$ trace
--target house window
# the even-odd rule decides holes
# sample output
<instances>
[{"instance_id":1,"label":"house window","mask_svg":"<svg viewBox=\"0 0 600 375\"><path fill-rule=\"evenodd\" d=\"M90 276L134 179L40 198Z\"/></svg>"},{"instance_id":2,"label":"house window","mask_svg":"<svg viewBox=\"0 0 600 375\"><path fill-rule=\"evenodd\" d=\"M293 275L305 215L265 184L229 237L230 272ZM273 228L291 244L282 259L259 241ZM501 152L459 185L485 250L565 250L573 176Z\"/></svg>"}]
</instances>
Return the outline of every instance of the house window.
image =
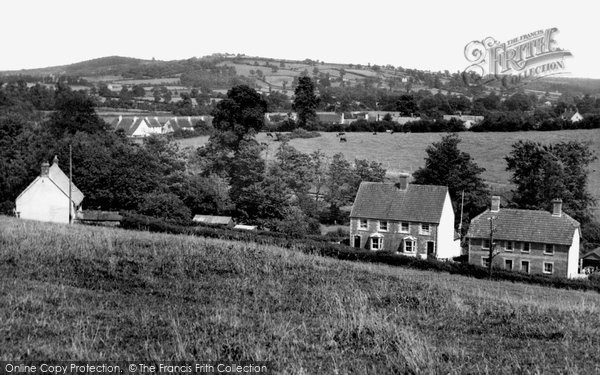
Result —
<instances>
[{"instance_id":1,"label":"house window","mask_svg":"<svg viewBox=\"0 0 600 375\"><path fill-rule=\"evenodd\" d=\"M489 268L489 257L482 257L481 260L482 266L487 268L488 266Z\"/></svg>"},{"instance_id":2,"label":"house window","mask_svg":"<svg viewBox=\"0 0 600 375\"><path fill-rule=\"evenodd\" d=\"M482 249L489 249L490 243L488 239L483 239L482 242Z\"/></svg>"},{"instance_id":3,"label":"house window","mask_svg":"<svg viewBox=\"0 0 600 375\"><path fill-rule=\"evenodd\" d=\"M505 250L509 252L512 252L514 248L513 243L512 241L507 241L505 244Z\"/></svg>"},{"instance_id":4,"label":"house window","mask_svg":"<svg viewBox=\"0 0 600 375\"><path fill-rule=\"evenodd\" d=\"M553 272L553 263L549 262L544 262L543 265L543 273L546 274L552 274Z\"/></svg>"},{"instance_id":5,"label":"house window","mask_svg":"<svg viewBox=\"0 0 600 375\"><path fill-rule=\"evenodd\" d=\"M427 235L431 234L430 233L430 224L426 223L422 223L420 227L420 234Z\"/></svg>"},{"instance_id":6,"label":"house window","mask_svg":"<svg viewBox=\"0 0 600 375\"><path fill-rule=\"evenodd\" d=\"M379 231L388 231L388 222L386 221L379 221Z\"/></svg>"},{"instance_id":7,"label":"house window","mask_svg":"<svg viewBox=\"0 0 600 375\"><path fill-rule=\"evenodd\" d=\"M400 232L403 233L409 233L410 231L410 226L408 222L401 222L400 227Z\"/></svg>"},{"instance_id":8,"label":"house window","mask_svg":"<svg viewBox=\"0 0 600 375\"><path fill-rule=\"evenodd\" d=\"M414 240L410 239L405 239L404 242L404 252L407 253L414 253L416 250L416 243Z\"/></svg>"},{"instance_id":9,"label":"house window","mask_svg":"<svg viewBox=\"0 0 600 375\"><path fill-rule=\"evenodd\" d=\"M381 250L383 247L383 238L381 237L372 237L371 240L371 250Z\"/></svg>"},{"instance_id":10,"label":"house window","mask_svg":"<svg viewBox=\"0 0 600 375\"><path fill-rule=\"evenodd\" d=\"M511 259L505 259L504 264L505 262L505 269L508 270L512 271L513 269L513 260Z\"/></svg>"},{"instance_id":11,"label":"house window","mask_svg":"<svg viewBox=\"0 0 600 375\"><path fill-rule=\"evenodd\" d=\"M361 229L367 229L368 227L368 221L365 219L359 219L359 224L358 228Z\"/></svg>"},{"instance_id":12,"label":"house window","mask_svg":"<svg viewBox=\"0 0 600 375\"><path fill-rule=\"evenodd\" d=\"M530 251L530 244L529 242L525 242L522 244L522 248L521 251L524 252L529 253Z\"/></svg>"},{"instance_id":13,"label":"house window","mask_svg":"<svg viewBox=\"0 0 600 375\"><path fill-rule=\"evenodd\" d=\"M522 260L521 263L521 271L525 273L529 273L529 265L530 265L529 261Z\"/></svg>"},{"instance_id":14,"label":"house window","mask_svg":"<svg viewBox=\"0 0 600 375\"><path fill-rule=\"evenodd\" d=\"M544 254L547 255L553 255L554 253L554 245L550 244L546 244L544 250Z\"/></svg>"}]
</instances>

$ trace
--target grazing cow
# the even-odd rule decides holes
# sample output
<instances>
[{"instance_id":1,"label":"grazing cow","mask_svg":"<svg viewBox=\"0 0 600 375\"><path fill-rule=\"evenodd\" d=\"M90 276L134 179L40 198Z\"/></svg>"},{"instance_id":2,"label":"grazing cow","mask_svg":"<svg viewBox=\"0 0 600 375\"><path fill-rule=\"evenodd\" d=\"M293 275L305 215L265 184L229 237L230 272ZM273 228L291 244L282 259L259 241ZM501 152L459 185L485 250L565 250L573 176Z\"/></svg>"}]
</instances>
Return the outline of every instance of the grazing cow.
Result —
<instances>
[{"instance_id":1,"label":"grazing cow","mask_svg":"<svg viewBox=\"0 0 600 375\"><path fill-rule=\"evenodd\" d=\"M338 137L345 136L345 132L338 132L336 135L336 137Z\"/></svg>"},{"instance_id":2,"label":"grazing cow","mask_svg":"<svg viewBox=\"0 0 600 375\"><path fill-rule=\"evenodd\" d=\"M269 137L273 138L273 134L269 132L269 133L266 134L267 137Z\"/></svg>"},{"instance_id":3,"label":"grazing cow","mask_svg":"<svg viewBox=\"0 0 600 375\"><path fill-rule=\"evenodd\" d=\"M374 130L373 135L377 135L377 132L375 131Z\"/></svg>"},{"instance_id":4,"label":"grazing cow","mask_svg":"<svg viewBox=\"0 0 600 375\"><path fill-rule=\"evenodd\" d=\"M341 142L347 142L346 136L344 135L339 137L340 141Z\"/></svg>"}]
</instances>

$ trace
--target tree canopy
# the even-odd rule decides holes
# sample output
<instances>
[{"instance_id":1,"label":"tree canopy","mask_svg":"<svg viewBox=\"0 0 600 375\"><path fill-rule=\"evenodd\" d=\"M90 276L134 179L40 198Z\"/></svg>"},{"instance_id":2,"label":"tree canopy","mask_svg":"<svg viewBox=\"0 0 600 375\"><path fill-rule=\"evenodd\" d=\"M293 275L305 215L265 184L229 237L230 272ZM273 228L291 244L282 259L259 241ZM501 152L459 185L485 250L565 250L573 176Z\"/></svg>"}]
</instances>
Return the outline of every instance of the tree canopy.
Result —
<instances>
[{"instance_id":1,"label":"tree canopy","mask_svg":"<svg viewBox=\"0 0 600 375\"><path fill-rule=\"evenodd\" d=\"M484 210L488 202L489 192L485 183L481 176L485 169L477 165L468 153L462 151L457 147L461 141L457 134L450 134L443 137L440 142L436 142L429 146L426 151L427 155L424 167L418 169L413 175L415 184L440 185L448 187L455 211L460 210L462 199L462 194L464 191L463 222L464 229L471 219ZM460 221L460 216L456 214L456 222Z\"/></svg>"}]
</instances>

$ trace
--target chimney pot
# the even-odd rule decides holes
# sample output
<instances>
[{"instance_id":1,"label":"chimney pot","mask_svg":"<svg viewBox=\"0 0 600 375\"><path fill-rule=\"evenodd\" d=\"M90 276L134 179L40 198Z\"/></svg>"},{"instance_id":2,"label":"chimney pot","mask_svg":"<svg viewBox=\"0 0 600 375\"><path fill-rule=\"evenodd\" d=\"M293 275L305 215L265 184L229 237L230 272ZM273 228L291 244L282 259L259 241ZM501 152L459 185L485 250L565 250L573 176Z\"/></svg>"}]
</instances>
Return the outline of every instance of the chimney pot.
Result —
<instances>
[{"instance_id":1,"label":"chimney pot","mask_svg":"<svg viewBox=\"0 0 600 375\"><path fill-rule=\"evenodd\" d=\"M562 199L558 198L554 198L556 199L552 200L553 208L552 216L559 217L563 216L562 215Z\"/></svg>"},{"instance_id":2,"label":"chimney pot","mask_svg":"<svg viewBox=\"0 0 600 375\"><path fill-rule=\"evenodd\" d=\"M47 162L43 162L41 165L41 176L43 177L47 177L49 174L49 163Z\"/></svg>"},{"instance_id":3,"label":"chimney pot","mask_svg":"<svg viewBox=\"0 0 600 375\"><path fill-rule=\"evenodd\" d=\"M58 158L56 154L53 159L53 164L59 165L58 164Z\"/></svg>"},{"instance_id":4,"label":"chimney pot","mask_svg":"<svg viewBox=\"0 0 600 375\"><path fill-rule=\"evenodd\" d=\"M399 175L398 188L401 190L406 190L408 186L409 174L407 173L402 173Z\"/></svg>"},{"instance_id":5,"label":"chimney pot","mask_svg":"<svg viewBox=\"0 0 600 375\"><path fill-rule=\"evenodd\" d=\"M499 212L500 208L500 197L498 196L492 196L491 203L491 212Z\"/></svg>"}]
</instances>

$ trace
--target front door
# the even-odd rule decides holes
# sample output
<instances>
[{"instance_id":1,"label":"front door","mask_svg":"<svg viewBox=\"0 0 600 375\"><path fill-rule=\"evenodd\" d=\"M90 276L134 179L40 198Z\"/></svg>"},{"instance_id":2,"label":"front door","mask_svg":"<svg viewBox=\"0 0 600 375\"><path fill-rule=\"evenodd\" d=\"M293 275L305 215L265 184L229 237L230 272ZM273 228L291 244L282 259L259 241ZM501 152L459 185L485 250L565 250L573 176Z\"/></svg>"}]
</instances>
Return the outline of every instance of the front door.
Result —
<instances>
[{"instance_id":1,"label":"front door","mask_svg":"<svg viewBox=\"0 0 600 375\"><path fill-rule=\"evenodd\" d=\"M430 257L434 257L434 253L435 245L433 241L428 241L427 244L427 256Z\"/></svg>"},{"instance_id":2,"label":"front door","mask_svg":"<svg viewBox=\"0 0 600 375\"><path fill-rule=\"evenodd\" d=\"M354 237L353 246L356 248L360 248L361 246L361 237L357 235L355 236Z\"/></svg>"}]
</instances>

